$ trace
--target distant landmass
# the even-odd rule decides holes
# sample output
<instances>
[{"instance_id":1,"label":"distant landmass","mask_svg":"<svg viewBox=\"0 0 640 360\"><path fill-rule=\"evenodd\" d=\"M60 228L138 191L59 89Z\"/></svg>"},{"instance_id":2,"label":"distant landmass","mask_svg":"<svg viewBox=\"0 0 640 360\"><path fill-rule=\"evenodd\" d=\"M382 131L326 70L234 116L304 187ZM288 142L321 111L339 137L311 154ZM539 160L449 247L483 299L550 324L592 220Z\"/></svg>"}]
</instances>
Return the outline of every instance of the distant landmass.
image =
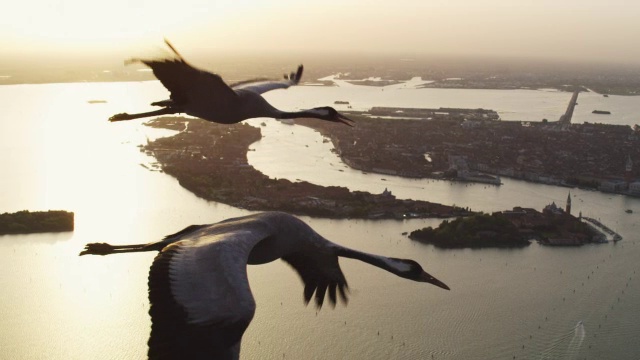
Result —
<instances>
[{"instance_id":1,"label":"distant landmass","mask_svg":"<svg viewBox=\"0 0 640 360\"><path fill-rule=\"evenodd\" d=\"M452 56L434 56L418 57L405 61L398 55L363 56L357 52L352 54L313 54L314 64L305 68L304 82L331 86L334 82L318 80L334 74L340 74L339 79L361 85L380 86L400 83L416 77L431 81L422 87L441 88L493 89L556 89L560 91L572 92L578 89L589 89L600 94L615 95L640 95L640 79L637 68L633 65L538 61L534 60L522 61L500 58ZM103 56L88 61L71 56L63 60L49 61L46 67L20 59L2 59L2 72L0 76L0 85L29 83L91 82L130 81L157 80L151 71L136 71L136 67L125 67L119 56L109 59ZM221 74L225 78L237 81L265 77L270 78L293 65L291 59L296 59L300 54L269 56L263 53L223 54L193 53L193 62L200 65L203 69Z\"/></svg>"},{"instance_id":2,"label":"distant landmass","mask_svg":"<svg viewBox=\"0 0 640 360\"><path fill-rule=\"evenodd\" d=\"M74 213L60 210L50 211L42 211L32 212L25 210L12 213L6 213L0 214L0 235L13 234L46 233L44 232L60 232L73 231L74 227Z\"/></svg>"}]
</instances>

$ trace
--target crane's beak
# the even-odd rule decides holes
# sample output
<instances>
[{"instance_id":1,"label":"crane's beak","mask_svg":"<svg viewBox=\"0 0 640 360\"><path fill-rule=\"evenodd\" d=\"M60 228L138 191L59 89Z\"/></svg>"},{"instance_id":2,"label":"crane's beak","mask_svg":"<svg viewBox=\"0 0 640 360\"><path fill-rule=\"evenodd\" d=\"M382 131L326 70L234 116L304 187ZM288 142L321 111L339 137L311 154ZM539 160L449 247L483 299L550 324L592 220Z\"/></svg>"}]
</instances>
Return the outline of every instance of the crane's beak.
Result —
<instances>
[{"instance_id":1,"label":"crane's beak","mask_svg":"<svg viewBox=\"0 0 640 360\"><path fill-rule=\"evenodd\" d=\"M339 113L337 113L336 118L337 116L337 121L338 121L351 127L355 126L352 124L356 122L355 121Z\"/></svg>"},{"instance_id":2,"label":"crane's beak","mask_svg":"<svg viewBox=\"0 0 640 360\"><path fill-rule=\"evenodd\" d=\"M418 281L422 282L426 282L434 285L447 290L451 289L445 284L439 280L427 273L423 271L418 280Z\"/></svg>"}]
</instances>

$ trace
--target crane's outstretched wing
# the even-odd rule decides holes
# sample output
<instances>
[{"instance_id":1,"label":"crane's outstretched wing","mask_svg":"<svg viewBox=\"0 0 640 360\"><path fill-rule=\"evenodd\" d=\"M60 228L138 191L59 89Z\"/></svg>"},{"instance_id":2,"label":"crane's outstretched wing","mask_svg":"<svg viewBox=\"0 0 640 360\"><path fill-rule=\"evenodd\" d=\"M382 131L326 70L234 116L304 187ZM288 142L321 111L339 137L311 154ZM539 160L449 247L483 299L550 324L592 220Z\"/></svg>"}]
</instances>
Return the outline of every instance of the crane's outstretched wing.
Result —
<instances>
[{"instance_id":1,"label":"crane's outstretched wing","mask_svg":"<svg viewBox=\"0 0 640 360\"><path fill-rule=\"evenodd\" d=\"M165 40L166 44L172 49L178 58L153 60L143 59L131 59L126 63L137 62L141 62L151 68L155 76L170 92L172 105L180 106L190 103L202 104L211 103L214 105L224 106L233 102L237 96L233 90L225 83L219 75L198 69L188 64L169 42ZM163 102L163 106L169 105L169 102Z\"/></svg>"},{"instance_id":2,"label":"crane's outstretched wing","mask_svg":"<svg viewBox=\"0 0 640 360\"><path fill-rule=\"evenodd\" d=\"M276 89L284 89L298 84L301 78L303 71L303 66L299 64L297 71L284 76L284 80L278 81L279 80L257 79L249 80L236 83L230 85L231 89L236 90L245 90L260 94Z\"/></svg>"},{"instance_id":3,"label":"crane's outstretched wing","mask_svg":"<svg viewBox=\"0 0 640 360\"><path fill-rule=\"evenodd\" d=\"M339 265L337 256L333 254L328 254L321 256L317 253L312 256L305 255L304 253L295 253L281 258L293 267L297 272L303 281L304 285L304 297L305 303L309 303L315 294L315 302L317 307L321 308L323 304L325 296L328 292L330 302L332 306L336 305L338 292L345 305L348 301L347 295L348 285Z\"/></svg>"},{"instance_id":4,"label":"crane's outstretched wing","mask_svg":"<svg viewBox=\"0 0 640 360\"><path fill-rule=\"evenodd\" d=\"M149 342L149 358L202 358L222 359L231 358L233 351L239 350L240 341L255 312L255 303L250 291L246 270L247 259L253 246L269 235L268 229L256 227L245 230L227 228L215 226L194 228L190 234L186 229L182 231L181 239L165 247L154 260L149 273L149 296L152 327Z\"/></svg>"}]
</instances>

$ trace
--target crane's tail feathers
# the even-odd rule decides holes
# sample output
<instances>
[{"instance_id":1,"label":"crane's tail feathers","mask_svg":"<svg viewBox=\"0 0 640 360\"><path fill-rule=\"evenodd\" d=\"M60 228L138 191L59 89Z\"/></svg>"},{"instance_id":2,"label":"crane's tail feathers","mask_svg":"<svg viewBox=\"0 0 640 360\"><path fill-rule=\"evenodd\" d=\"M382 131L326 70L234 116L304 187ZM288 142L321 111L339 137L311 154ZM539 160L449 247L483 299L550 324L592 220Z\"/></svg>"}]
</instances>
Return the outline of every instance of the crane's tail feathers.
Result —
<instances>
[{"instance_id":1,"label":"crane's tail feathers","mask_svg":"<svg viewBox=\"0 0 640 360\"><path fill-rule=\"evenodd\" d=\"M115 253L132 252L140 252L147 251L158 250L158 249L147 244L123 245L113 245L106 243L90 243L85 245L85 249L80 252L79 256L88 255L107 255Z\"/></svg>"},{"instance_id":2,"label":"crane's tail feathers","mask_svg":"<svg viewBox=\"0 0 640 360\"><path fill-rule=\"evenodd\" d=\"M182 62L185 62L183 58L180 54L170 42L165 38L164 40L166 44L175 54Z\"/></svg>"}]
</instances>

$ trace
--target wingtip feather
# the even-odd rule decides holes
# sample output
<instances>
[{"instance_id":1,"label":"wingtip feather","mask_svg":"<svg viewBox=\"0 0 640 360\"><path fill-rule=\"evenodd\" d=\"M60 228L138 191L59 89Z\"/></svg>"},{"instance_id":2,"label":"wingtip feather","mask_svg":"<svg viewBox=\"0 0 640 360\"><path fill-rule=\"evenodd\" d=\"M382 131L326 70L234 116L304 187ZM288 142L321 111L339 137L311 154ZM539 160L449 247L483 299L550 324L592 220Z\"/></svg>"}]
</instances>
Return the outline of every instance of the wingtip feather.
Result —
<instances>
[{"instance_id":1,"label":"wingtip feather","mask_svg":"<svg viewBox=\"0 0 640 360\"><path fill-rule=\"evenodd\" d=\"M124 63L125 66L130 65L136 63L142 62L143 61L139 58L130 58L125 60Z\"/></svg>"},{"instance_id":2,"label":"wingtip feather","mask_svg":"<svg viewBox=\"0 0 640 360\"><path fill-rule=\"evenodd\" d=\"M301 79L303 71L303 66L301 63L298 67L297 71L295 75L295 80L294 80L297 85Z\"/></svg>"},{"instance_id":3,"label":"wingtip feather","mask_svg":"<svg viewBox=\"0 0 640 360\"><path fill-rule=\"evenodd\" d=\"M164 41L167 46L173 51L180 61L184 62L184 60L180 53L177 51L175 47L171 44L167 38L164 38Z\"/></svg>"},{"instance_id":4,"label":"wingtip feather","mask_svg":"<svg viewBox=\"0 0 640 360\"><path fill-rule=\"evenodd\" d=\"M289 80L292 84L297 85L300 81L302 76L303 70L303 65L299 65L296 71L297 72L292 72L289 74L284 73L284 78L285 80Z\"/></svg>"}]
</instances>

